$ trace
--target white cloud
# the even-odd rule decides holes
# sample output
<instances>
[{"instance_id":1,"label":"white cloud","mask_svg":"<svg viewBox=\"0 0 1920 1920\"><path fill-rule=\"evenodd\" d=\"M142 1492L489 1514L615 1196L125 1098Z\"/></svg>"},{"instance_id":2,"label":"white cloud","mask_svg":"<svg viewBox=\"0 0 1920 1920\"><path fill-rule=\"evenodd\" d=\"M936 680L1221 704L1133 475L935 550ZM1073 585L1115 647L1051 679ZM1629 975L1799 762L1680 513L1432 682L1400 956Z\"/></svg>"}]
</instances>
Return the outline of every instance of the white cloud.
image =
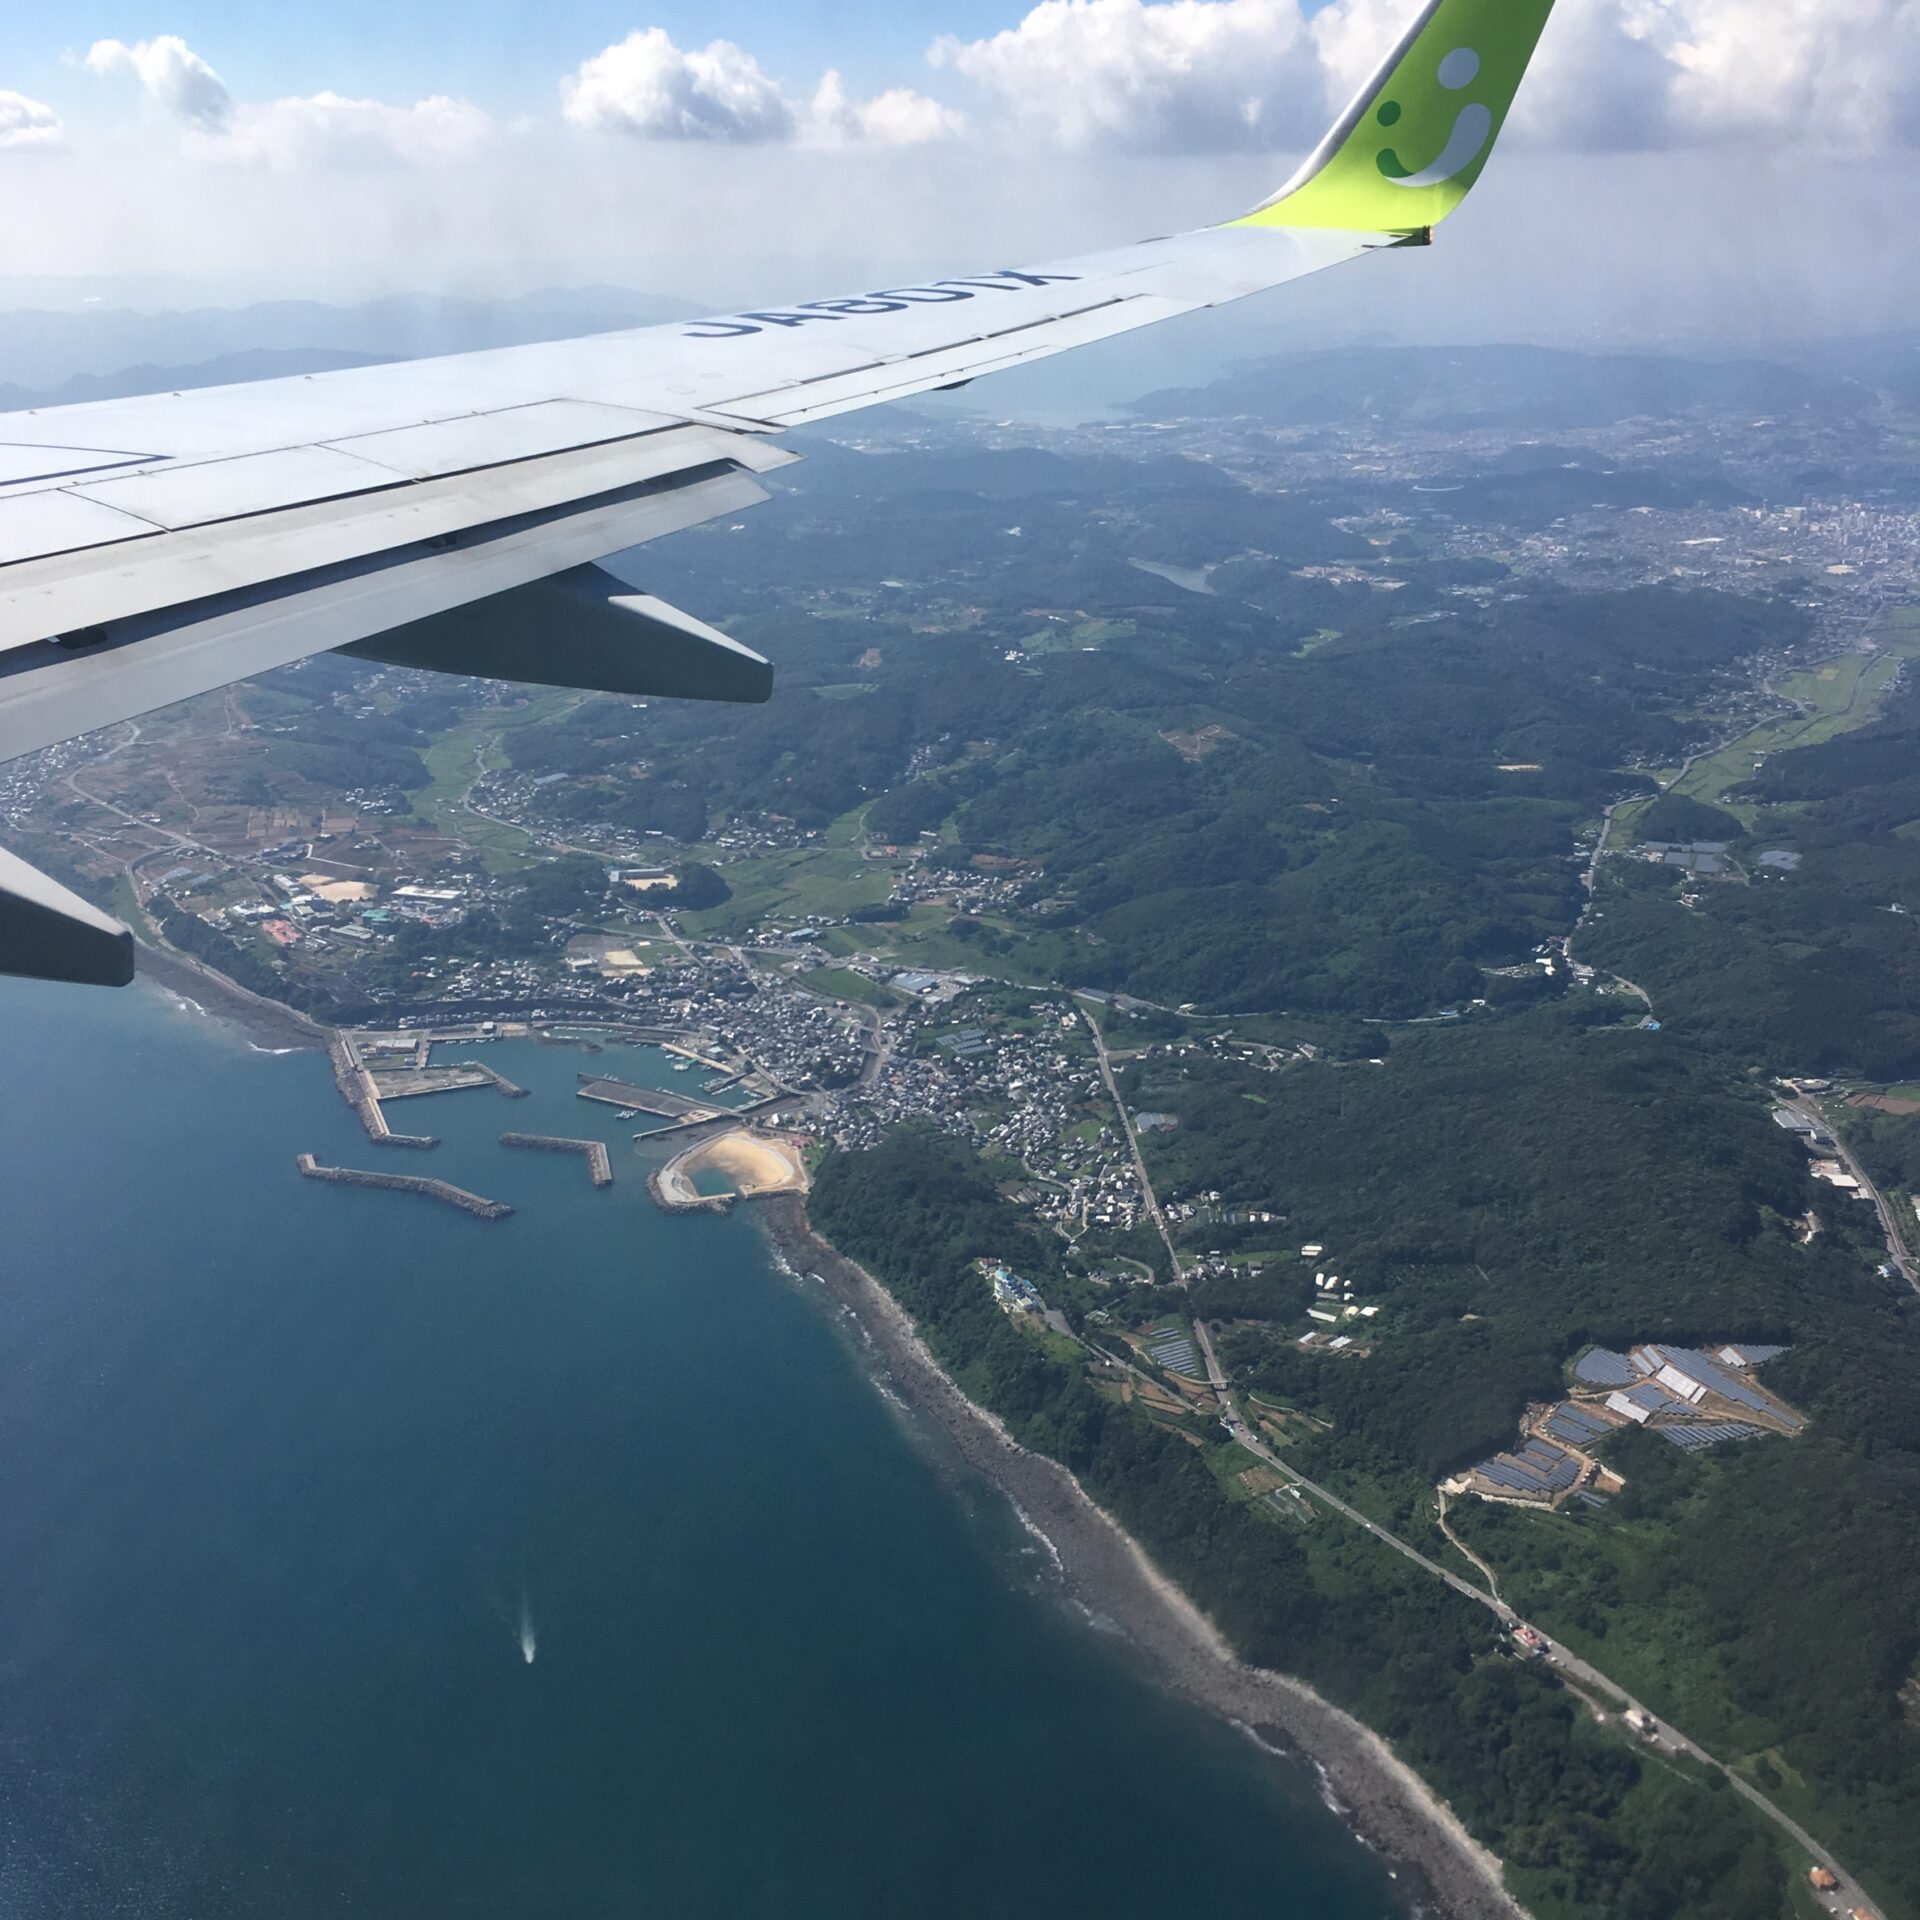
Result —
<instances>
[{"instance_id":1,"label":"white cloud","mask_svg":"<svg viewBox=\"0 0 1920 1920\"><path fill-rule=\"evenodd\" d=\"M1824 146L1869 147L1912 139L1916 129L1900 122L1920 77L1920 5L1911 0L1677 0L1634 0L1623 25L1657 47L1673 67L1670 95L1677 124L1705 136L1783 135Z\"/></svg>"},{"instance_id":2,"label":"white cloud","mask_svg":"<svg viewBox=\"0 0 1920 1920\"><path fill-rule=\"evenodd\" d=\"M127 75L136 78L148 96L174 117L209 132L219 132L230 122L234 107L232 95L218 73L177 35L160 35L151 40L129 44L113 38L96 42L85 57L88 68L101 75Z\"/></svg>"},{"instance_id":3,"label":"white cloud","mask_svg":"<svg viewBox=\"0 0 1920 1920\"><path fill-rule=\"evenodd\" d=\"M470 103L438 95L405 107L328 92L264 102L237 102L219 74L178 36L166 35L133 44L108 39L93 44L85 64L97 74L133 76L153 102L184 125L186 150L197 158L283 169L432 163L470 158L494 131L490 116Z\"/></svg>"},{"instance_id":4,"label":"white cloud","mask_svg":"<svg viewBox=\"0 0 1920 1920\"><path fill-rule=\"evenodd\" d=\"M0 151L55 148L64 144L64 129L59 118L49 106L14 91L0 89Z\"/></svg>"},{"instance_id":5,"label":"white cloud","mask_svg":"<svg viewBox=\"0 0 1920 1920\"><path fill-rule=\"evenodd\" d=\"M965 130L964 116L925 95L905 88L893 88L864 101L849 96L838 71L828 71L816 91L806 121L805 132L810 144L908 146L954 137Z\"/></svg>"},{"instance_id":6,"label":"white cloud","mask_svg":"<svg viewBox=\"0 0 1920 1920\"><path fill-rule=\"evenodd\" d=\"M681 49L662 28L654 27L633 33L589 59L562 84L563 114L576 127L655 140L761 143L913 145L944 137L960 129L960 117L924 95L896 88L864 102L849 96L838 72L827 73L810 101L795 100L744 48L720 39L701 49Z\"/></svg>"},{"instance_id":7,"label":"white cloud","mask_svg":"<svg viewBox=\"0 0 1920 1920\"><path fill-rule=\"evenodd\" d=\"M749 53L729 41L717 40L700 50L683 51L661 27L635 32L584 62L562 87L564 116L577 126L650 138L748 143L792 139L799 119L782 90Z\"/></svg>"},{"instance_id":8,"label":"white cloud","mask_svg":"<svg viewBox=\"0 0 1920 1920\"><path fill-rule=\"evenodd\" d=\"M1920 0L1583 0L1558 8L1516 114L1515 130L1533 142L1574 149L1657 149L1759 139L1790 147L1842 151L1920 143ZM1411 0L1334 0L1307 20L1300 0L1042 0L1015 27L977 41L944 36L929 49L930 62L968 77L996 98L1015 122L1071 147L1101 144L1162 151L1277 150L1309 146L1406 28Z\"/></svg>"},{"instance_id":9,"label":"white cloud","mask_svg":"<svg viewBox=\"0 0 1920 1920\"><path fill-rule=\"evenodd\" d=\"M406 107L325 93L239 106L224 134L193 138L192 149L206 158L241 164L259 164L281 169L451 163L469 159L491 138L492 118L470 103L438 95Z\"/></svg>"},{"instance_id":10,"label":"white cloud","mask_svg":"<svg viewBox=\"0 0 1920 1920\"><path fill-rule=\"evenodd\" d=\"M945 36L929 50L932 64L957 71L996 95L1017 120L1077 147L1103 141L1183 151L1281 147L1298 142L1308 121L1323 120L1325 80L1296 0L1044 0L1015 27L976 42Z\"/></svg>"}]
</instances>

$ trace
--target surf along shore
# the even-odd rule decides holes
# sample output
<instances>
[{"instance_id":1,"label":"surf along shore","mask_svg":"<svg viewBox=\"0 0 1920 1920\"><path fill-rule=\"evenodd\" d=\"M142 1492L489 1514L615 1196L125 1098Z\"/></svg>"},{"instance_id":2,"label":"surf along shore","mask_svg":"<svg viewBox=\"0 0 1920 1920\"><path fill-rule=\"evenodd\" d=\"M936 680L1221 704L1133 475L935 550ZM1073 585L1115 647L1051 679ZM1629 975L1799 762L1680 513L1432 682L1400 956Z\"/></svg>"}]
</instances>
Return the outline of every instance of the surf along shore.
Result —
<instances>
[{"instance_id":1,"label":"surf along shore","mask_svg":"<svg viewBox=\"0 0 1920 1920\"><path fill-rule=\"evenodd\" d=\"M1411 1896L1450 1920L1531 1920L1502 1886L1500 1864L1379 1736L1300 1682L1241 1662L1211 1623L1060 1465L1020 1447L993 1416L974 1404L942 1371L903 1309L872 1276L815 1234L806 1210L805 1166L791 1147L738 1130L700 1143L655 1172L649 1181L662 1205L706 1207L690 1175L711 1169L728 1175L740 1197L760 1197L767 1236L792 1267L818 1277L855 1318L901 1392L945 1433L964 1462L998 1486L1055 1550L1068 1594L1120 1631L1158 1681L1230 1721L1263 1746L1300 1753L1314 1766L1331 1801L1359 1834L1394 1861ZM290 1048L325 1048L330 1028L243 988L196 959L141 941L141 975L264 1041Z\"/></svg>"},{"instance_id":2,"label":"surf along shore","mask_svg":"<svg viewBox=\"0 0 1920 1920\"><path fill-rule=\"evenodd\" d=\"M1260 1744L1296 1751L1313 1763L1334 1803L1362 1837L1393 1859L1413 1894L1452 1920L1528 1920L1525 1911L1503 1888L1499 1861L1471 1837L1449 1808L1377 1734L1294 1679L1242 1663L1210 1622L1060 1465L1020 1447L995 1417L974 1404L942 1371L903 1309L877 1280L814 1233L801 1193L769 1197L761 1216L774 1246L796 1271L817 1275L866 1333L896 1386L946 1433L965 1463L995 1483L1055 1549L1067 1590L1080 1604L1117 1627L1164 1685L1237 1724Z\"/></svg>"}]
</instances>

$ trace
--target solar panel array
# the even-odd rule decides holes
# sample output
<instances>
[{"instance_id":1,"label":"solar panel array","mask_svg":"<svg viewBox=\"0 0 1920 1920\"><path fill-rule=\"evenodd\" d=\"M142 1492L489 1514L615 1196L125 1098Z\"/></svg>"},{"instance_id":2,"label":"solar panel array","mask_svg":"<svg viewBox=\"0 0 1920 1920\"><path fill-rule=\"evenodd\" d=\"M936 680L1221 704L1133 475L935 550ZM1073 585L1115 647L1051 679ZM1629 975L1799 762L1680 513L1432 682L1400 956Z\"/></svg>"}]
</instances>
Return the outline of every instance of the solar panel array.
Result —
<instances>
[{"instance_id":1,"label":"solar panel array","mask_svg":"<svg viewBox=\"0 0 1920 1920\"><path fill-rule=\"evenodd\" d=\"M1201 1367L1193 1342L1182 1328L1160 1330L1148 1337L1147 1352L1156 1364L1174 1373L1193 1378L1201 1378Z\"/></svg>"},{"instance_id":2,"label":"solar panel array","mask_svg":"<svg viewBox=\"0 0 1920 1920\"><path fill-rule=\"evenodd\" d=\"M1557 1407L1545 1423L1550 1433L1573 1446L1586 1446L1614 1430L1613 1424L1576 1403L1568 1402Z\"/></svg>"},{"instance_id":3,"label":"solar panel array","mask_svg":"<svg viewBox=\"0 0 1920 1920\"><path fill-rule=\"evenodd\" d=\"M1658 1427L1654 1429L1666 1440L1688 1452L1703 1451L1719 1445L1761 1436L1763 1429L1741 1422L1691 1422L1684 1424Z\"/></svg>"},{"instance_id":4,"label":"solar panel array","mask_svg":"<svg viewBox=\"0 0 1920 1920\"><path fill-rule=\"evenodd\" d=\"M1625 1393L1624 1398L1650 1414L1687 1410L1687 1403L1664 1387L1652 1381L1644 1381Z\"/></svg>"},{"instance_id":5,"label":"solar panel array","mask_svg":"<svg viewBox=\"0 0 1920 1920\"><path fill-rule=\"evenodd\" d=\"M1574 1486L1583 1467L1579 1458L1546 1441L1534 1437L1515 1453L1498 1455L1473 1469L1474 1473L1488 1484L1536 1497L1556 1495Z\"/></svg>"},{"instance_id":6,"label":"solar panel array","mask_svg":"<svg viewBox=\"0 0 1920 1920\"><path fill-rule=\"evenodd\" d=\"M1576 1378L1587 1384L1602 1386L1626 1386L1638 1377L1629 1359L1625 1356L1603 1348L1596 1348L1580 1358L1574 1369Z\"/></svg>"},{"instance_id":7,"label":"solar panel array","mask_svg":"<svg viewBox=\"0 0 1920 1920\"><path fill-rule=\"evenodd\" d=\"M1650 1347L1646 1351L1698 1382L1720 1398L1746 1407L1771 1419L1780 1419L1795 1431L1804 1424L1798 1417L1775 1405L1737 1376L1706 1356L1693 1350L1675 1347L1660 1348Z\"/></svg>"},{"instance_id":8,"label":"solar panel array","mask_svg":"<svg viewBox=\"0 0 1920 1920\"><path fill-rule=\"evenodd\" d=\"M1735 1364L1750 1368L1756 1368L1787 1352L1788 1347L1776 1345L1742 1345L1725 1347L1724 1352L1739 1356Z\"/></svg>"}]
</instances>

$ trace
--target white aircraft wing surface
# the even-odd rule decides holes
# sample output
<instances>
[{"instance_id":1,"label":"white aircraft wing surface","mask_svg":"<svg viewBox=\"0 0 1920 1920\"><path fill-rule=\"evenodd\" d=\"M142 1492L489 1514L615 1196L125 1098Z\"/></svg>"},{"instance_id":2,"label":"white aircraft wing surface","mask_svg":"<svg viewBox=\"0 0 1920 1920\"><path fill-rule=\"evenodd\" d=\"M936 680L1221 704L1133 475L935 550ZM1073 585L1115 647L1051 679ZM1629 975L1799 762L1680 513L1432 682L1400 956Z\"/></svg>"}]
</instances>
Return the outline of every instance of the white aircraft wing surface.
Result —
<instances>
[{"instance_id":1,"label":"white aircraft wing surface","mask_svg":"<svg viewBox=\"0 0 1920 1920\"><path fill-rule=\"evenodd\" d=\"M631 590L593 562L766 499L758 477L796 458L772 437L782 430L972 379L1264 290L1370 252L1424 243L1479 176L1553 0L1430 0L1377 75L1287 188L1242 221L1034 268L1001 268L630 332L233 386L0 415L0 759L12 758L325 650L344 648L397 664L630 693L745 700L769 696L771 666L695 619ZM126 933L14 861L0 866L0 971L118 981L132 971Z\"/></svg>"}]
</instances>

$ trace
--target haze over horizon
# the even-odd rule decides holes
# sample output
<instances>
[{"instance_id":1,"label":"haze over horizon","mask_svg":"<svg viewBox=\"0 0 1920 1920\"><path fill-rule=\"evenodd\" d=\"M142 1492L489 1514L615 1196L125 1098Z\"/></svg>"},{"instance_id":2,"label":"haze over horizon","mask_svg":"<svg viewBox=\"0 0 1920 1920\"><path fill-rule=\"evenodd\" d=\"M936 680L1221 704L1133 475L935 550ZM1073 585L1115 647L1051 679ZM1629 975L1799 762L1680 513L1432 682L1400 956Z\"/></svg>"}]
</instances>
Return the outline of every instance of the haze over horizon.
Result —
<instances>
[{"instance_id":1,"label":"haze over horizon","mask_svg":"<svg viewBox=\"0 0 1920 1920\"><path fill-rule=\"evenodd\" d=\"M542 15L428 5L404 22L355 0L318 21L269 19L224 0L187 0L148 20L34 4L19 10L0 62L0 304L192 305L290 297L354 300L398 292L510 297L538 288L612 283L709 307L800 297L992 262L1033 261L1229 217L1275 188L1414 11L1412 0L1046 0L1029 11L968 0L886 9L655 6L640 12L574 0ZM1920 13L1906 0L1565 0L1552 24L1501 163L1435 255L1403 273L1405 301L1367 302L1372 329L1413 340L1803 335L1898 326L1911 310L1920 268L1888 243L1920 124ZM1284 311L1304 339L1351 334L1355 289L1338 282L1293 290Z\"/></svg>"}]
</instances>

